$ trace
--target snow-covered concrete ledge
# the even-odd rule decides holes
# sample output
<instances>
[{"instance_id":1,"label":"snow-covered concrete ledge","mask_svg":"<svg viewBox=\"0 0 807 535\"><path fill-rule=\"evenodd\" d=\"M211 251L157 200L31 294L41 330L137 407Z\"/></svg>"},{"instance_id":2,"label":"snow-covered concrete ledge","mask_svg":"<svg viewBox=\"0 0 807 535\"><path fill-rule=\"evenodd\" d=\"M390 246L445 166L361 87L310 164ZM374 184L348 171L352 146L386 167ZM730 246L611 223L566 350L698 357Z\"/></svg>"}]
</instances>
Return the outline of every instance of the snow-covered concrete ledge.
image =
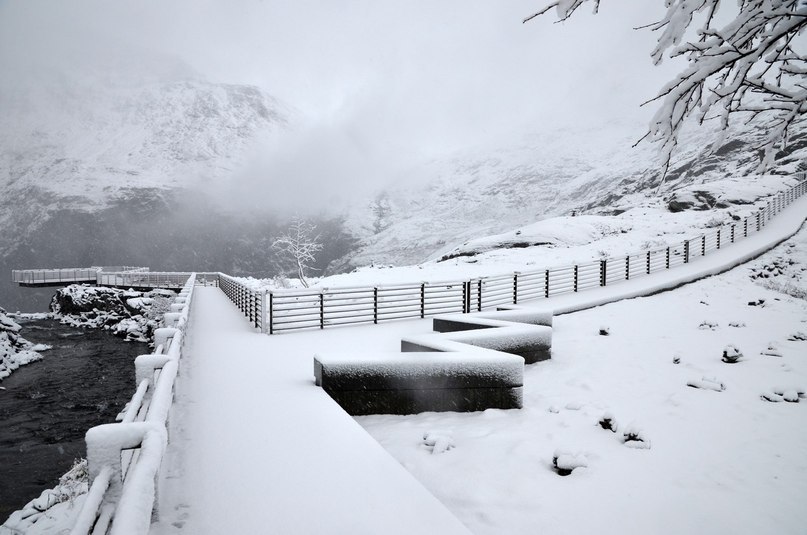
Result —
<instances>
[{"instance_id":1,"label":"snow-covered concrete ledge","mask_svg":"<svg viewBox=\"0 0 807 535\"><path fill-rule=\"evenodd\" d=\"M625 299L646 296L673 289L697 280L722 273L759 256L793 236L803 225L807 216L807 196L802 196L774 217L758 232L726 248L715 251L706 256L696 258L689 263L668 271L659 272L652 275L578 293L566 294L549 298L533 304L513 305L505 305L500 308L515 311L523 311L538 310L548 314L559 315L570 313Z\"/></svg>"},{"instance_id":2,"label":"snow-covered concrete ledge","mask_svg":"<svg viewBox=\"0 0 807 535\"><path fill-rule=\"evenodd\" d=\"M521 408L523 404L523 373L525 361L531 363L550 358L551 340L551 317L544 312L505 311L470 315L455 315L439 316L434 319L435 333L406 337L401 340L401 353L361 353L319 354L314 357L315 382L351 415L383 414L412 414L430 411L453 411L464 412L484 410L492 408L507 409Z\"/></svg>"},{"instance_id":3,"label":"snow-covered concrete ledge","mask_svg":"<svg viewBox=\"0 0 807 535\"><path fill-rule=\"evenodd\" d=\"M523 359L515 355L480 349L469 349L462 344L447 342L455 351L448 353L420 352L403 355L378 355L332 354L315 356L315 381L350 415L382 414L412 414L429 411L449 411L468 412L492 408L509 409L522 407Z\"/></svg>"}]
</instances>

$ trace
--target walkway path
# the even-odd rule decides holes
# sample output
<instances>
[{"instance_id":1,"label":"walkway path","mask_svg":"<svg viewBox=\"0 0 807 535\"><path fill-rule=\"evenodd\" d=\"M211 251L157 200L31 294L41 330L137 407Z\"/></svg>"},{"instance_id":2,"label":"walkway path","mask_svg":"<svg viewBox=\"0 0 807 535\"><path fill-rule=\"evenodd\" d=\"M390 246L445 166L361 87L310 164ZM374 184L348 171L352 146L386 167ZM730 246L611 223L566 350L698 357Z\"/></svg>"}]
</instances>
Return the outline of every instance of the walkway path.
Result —
<instances>
[{"instance_id":1,"label":"walkway path","mask_svg":"<svg viewBox=\"0 0 807 535\"><path fill-rule=\"evenodd\" d=\"M367 341L383 347L384 341L376 340L382 331L391 351L397 349L396 329L360 328L271 336L256 334L220 289L197 287L194 299L188 357L183 363L172 421L171 436L161 497L161 519L153 528L154 533L216 534L305 533L468 533L464 527L346 413L313 383L312 357L316 350ZM397 328L412 330L412 322L402 322ZM430 322L413 322L427 331Z\"/></svg>"}]
</instances>

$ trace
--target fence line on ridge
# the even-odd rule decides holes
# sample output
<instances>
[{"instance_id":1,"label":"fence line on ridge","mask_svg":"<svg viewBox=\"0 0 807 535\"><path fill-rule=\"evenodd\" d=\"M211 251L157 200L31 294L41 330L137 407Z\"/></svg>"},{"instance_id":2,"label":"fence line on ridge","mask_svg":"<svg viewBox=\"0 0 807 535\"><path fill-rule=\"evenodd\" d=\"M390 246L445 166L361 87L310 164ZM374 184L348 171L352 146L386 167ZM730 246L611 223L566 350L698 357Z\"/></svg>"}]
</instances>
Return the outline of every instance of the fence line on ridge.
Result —
<instances>
[{"instance_id":1,"label":"fence line on ridge","mask_svg":"<svg viewBox=\"0 0 807 535\"><path fill-rule=\"evenodd\" d=\"M799 183L774 196L754 214L675 244L617 257L609 257L585 263L460 280L355 287L319 288L268 291L219 272L219 286L255 327L268 334L301 329L318 328L329 326L377 323L387 320L421 318L447 313L468 313L505 305L510 305L603 287L667 270L696 261L712 252L728 247L762 230L772 218L807 192L807 173L798 173Z\"/></svg>"}]
</instances>

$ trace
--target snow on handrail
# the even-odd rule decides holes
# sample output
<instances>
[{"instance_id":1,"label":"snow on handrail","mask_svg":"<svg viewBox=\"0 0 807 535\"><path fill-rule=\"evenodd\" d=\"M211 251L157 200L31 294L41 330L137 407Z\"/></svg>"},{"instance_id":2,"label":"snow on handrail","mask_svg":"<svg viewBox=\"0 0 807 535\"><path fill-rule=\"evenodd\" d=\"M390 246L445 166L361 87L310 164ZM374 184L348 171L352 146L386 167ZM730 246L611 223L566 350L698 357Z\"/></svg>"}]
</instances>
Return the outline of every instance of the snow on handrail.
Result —
<instances>
[{"instance_id":1,"label":"snow on handrail","mask_svg":"<svg viewBox=\"0 0 807 535\"><path fill-rule=\"evenodd\" d=\"M88 466L92 483L89 493L70 535L87 535L96 531L115 534L148 534L153 515L157 513L156 482L168 439L167 422L172 402L185 331L188 325L196 273L191 273L176 301L182 304L181 311L177 312L173 327L162 328L155 331L155 343L160 353L140 356L135 360L137 389L130 402L121 423L99 425L90 429L86 434Z\"/></svg>"}]
</instances>

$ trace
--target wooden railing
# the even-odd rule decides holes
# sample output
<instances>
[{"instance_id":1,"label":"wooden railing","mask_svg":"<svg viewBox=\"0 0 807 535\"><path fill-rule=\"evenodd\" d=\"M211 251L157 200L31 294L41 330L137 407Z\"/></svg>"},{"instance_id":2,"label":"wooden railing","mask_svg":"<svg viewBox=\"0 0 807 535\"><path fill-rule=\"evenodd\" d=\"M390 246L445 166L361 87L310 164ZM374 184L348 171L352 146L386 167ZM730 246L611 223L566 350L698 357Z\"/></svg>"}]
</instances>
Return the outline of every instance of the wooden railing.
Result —
<instances>
[{"instance_id":1,"label":"wooden railing","mask_svg":"<svg viewBox=\"0 0 807 535\"><path fill-rule=\"evenodd\" d=\"M257 329L270 334L286 331L330 326L375 323L395 319L418 318L453 312L466 313L599 288L642 277L694 262L714 251L726 248L760 231L776 215L807 192L807 177L801 174L800 183L774 196L754 214L675 244L624 255L571 265L538 269L470 279L363 287L316 288L294 290L264 290L258 283L219 274L221 288Z\"/></svg>"}]
</instances>

